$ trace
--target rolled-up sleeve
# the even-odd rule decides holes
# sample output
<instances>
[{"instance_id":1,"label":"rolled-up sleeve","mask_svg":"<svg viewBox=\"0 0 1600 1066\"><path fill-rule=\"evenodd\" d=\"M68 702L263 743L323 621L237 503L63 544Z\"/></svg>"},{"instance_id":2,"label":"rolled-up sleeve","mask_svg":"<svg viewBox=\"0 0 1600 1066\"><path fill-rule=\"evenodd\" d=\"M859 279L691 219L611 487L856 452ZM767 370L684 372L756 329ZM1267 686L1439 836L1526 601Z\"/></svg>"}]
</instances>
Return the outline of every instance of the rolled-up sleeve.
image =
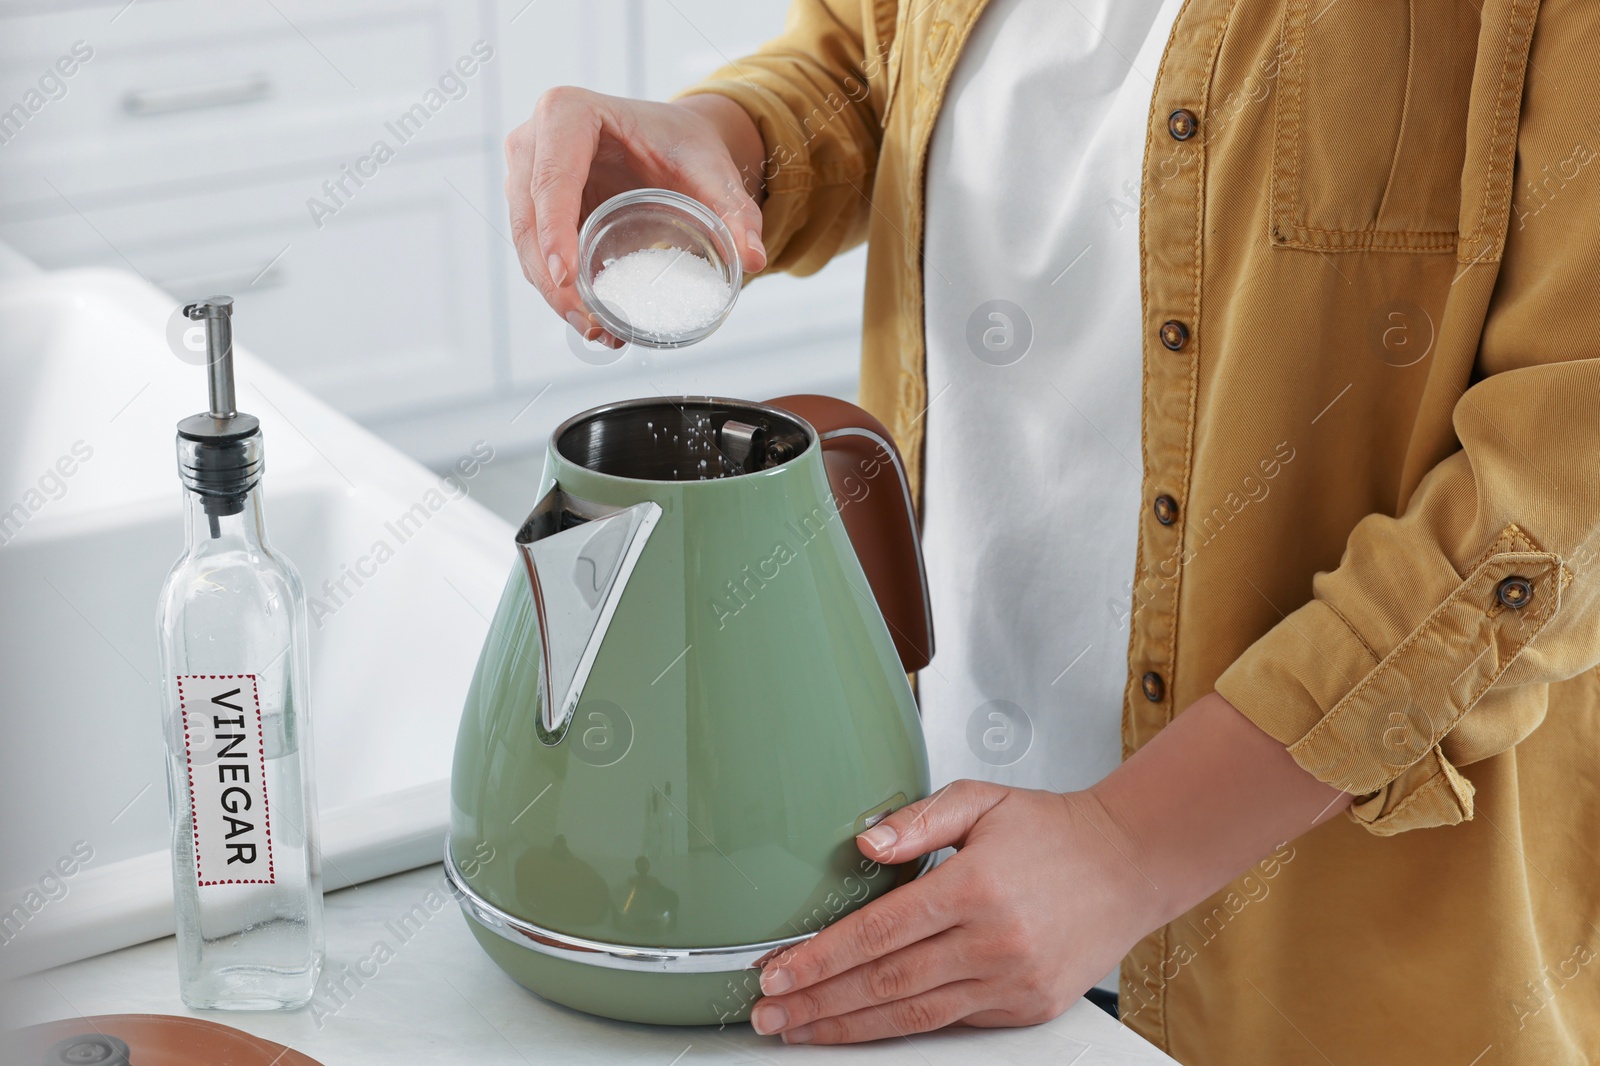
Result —
<instances>
[{"instance_id":1,"label":"rolled-up sleeve","mask_svg":"<svg viewBox=\"0 0 1600 1066\"><path fill-rule=\"evenodd\" d=\"M1600 603L1594 573L1600 526L1600 341L1593 310L1600 300L1600 180L1570 182L1535 219L1513 213L1469 384L1452 405L1452 423L1460 448L1426 472L1400 515L1369 515L1354 528L1339 566L1313 581L1313 598L1264 635L1223 673L1216 688L1315 776L1357 796L1350 814L1376 834L1458 823L1473 816L1473 786L1463 768L1511 748L1541 724L1549 684L1575 676L1600 662ZM1583 129L1570 105L1541 100L1544 88L1530 90L1523 121L1544 143L1521 148L1534 158L1571 150L1571 131Z\"/></svg>"},{"instance_id":2,"label":"rolled-up sleeve","mask_svg":"<svg viewBox=\"0 0 1600 1066\"><path fill-rule=\"evenodd\" d=\"M1437 547L1405 537L1423 505L1399 520L1371 517L1358 527L1341 567L1315 582L1315 596L1257 642L1221 676L1217 690L1259 726L1285 744L1298 763L1316 777L1358 797L1350 813L1377 834L1456 823L1473 816L1472 785L1458 768L1511 747L1541 722L1545 703L1543 684L1573 675L1595 663L1598 625L1592 597L1572 603L1573 574L1560 553L1544 550L1513 522L1492 537L1481 557L1457 575ZM1521 608L1506 606L1525 586L1532 593ZM1408 631L1403 606L1421 607ZM1590 381L1591 394L1600 404L1600 384ZM1561 542L1578 550L1583 537Z\"/></svg>"},{"instance_id":3,"label":"rolled-up sleeve","mask_svg":"<svg viewBox=\"0 0 1600 1066\"><path fill-rule=\"evenodd\" d=\"M793 0L784 34L680 93L679 97L710 92L733 99L753 118L765 145L763 241L769 254L769 269L806 275L865 238L888 89L888 55L897 5L883 0Z\"/></svg>"}]
</instances>

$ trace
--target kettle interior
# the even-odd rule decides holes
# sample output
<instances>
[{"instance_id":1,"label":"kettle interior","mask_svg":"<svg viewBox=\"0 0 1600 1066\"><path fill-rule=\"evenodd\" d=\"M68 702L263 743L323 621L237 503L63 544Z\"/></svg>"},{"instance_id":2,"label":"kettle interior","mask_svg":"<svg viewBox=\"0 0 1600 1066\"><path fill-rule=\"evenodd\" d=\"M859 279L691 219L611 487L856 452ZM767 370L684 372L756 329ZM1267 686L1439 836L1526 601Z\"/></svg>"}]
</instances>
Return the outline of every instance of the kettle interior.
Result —
<instances>
[{"instance_id":1,"label":"kettle interior","mask_svg":"<svg viewBox=\"0 0 1600 1066\"><path fill-rule=\"evenodd\" d=\"M710 398L637 399L584 412L556 429L552 447L566 462L591 471L621 478L663 481L695 481L734 477L769 469L799 457L816 442L812 428L792 413L767 405Z\"/></svg>"}]
</instances>

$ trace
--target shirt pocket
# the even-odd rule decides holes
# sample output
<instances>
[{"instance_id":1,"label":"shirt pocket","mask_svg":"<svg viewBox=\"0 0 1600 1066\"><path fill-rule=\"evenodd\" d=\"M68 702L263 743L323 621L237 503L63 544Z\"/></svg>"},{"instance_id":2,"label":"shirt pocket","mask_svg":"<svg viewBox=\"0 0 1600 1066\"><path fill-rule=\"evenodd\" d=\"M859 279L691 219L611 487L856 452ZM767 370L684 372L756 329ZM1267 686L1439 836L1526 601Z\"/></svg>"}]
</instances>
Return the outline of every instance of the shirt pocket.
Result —
<instances>
[{"instance_id":1,"label":"shirt pocket","mask_svg":"<svg viewBox=\"0 0 1600 1066\"><path fill-rule=\"evenodd\" d=\"M1407 252L1455 251L1467 118L1475 54L1477 14L1469 5L1447 0L1287 0L1280 47L1282 83L1275 110L1270 225L1274 245L1323 251L1377 250Z\"/></svg>"}]
</instances>

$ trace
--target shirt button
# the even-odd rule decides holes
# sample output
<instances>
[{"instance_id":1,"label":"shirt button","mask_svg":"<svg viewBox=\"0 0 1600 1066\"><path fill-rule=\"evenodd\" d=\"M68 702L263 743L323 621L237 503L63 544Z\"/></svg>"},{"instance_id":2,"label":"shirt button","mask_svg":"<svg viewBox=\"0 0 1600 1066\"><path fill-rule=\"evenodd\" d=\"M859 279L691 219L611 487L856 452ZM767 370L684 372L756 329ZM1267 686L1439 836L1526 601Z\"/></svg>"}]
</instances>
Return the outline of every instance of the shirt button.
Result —
<instances>
[{"instance_id":1,"label":"shirt button","mask_svg":"<svg viewBox=\"0 0 1600 1066\"><path fill-rule=\"evenodd\" d=\"M1147 672L1141 678L1141 689L1146 699L1152 703L1160 703L1164 697L1165 691L1164 679L1156 672Z\"/></svg>"},{"instance_id":2,"label":"shirt button","mask_svg":"<svg viewBox=\"0 0 1600 1066\"><path fill-rule=\"evenodd\" d=\"M1169 495L1163 494L1156 497L1153 503L1153 512L1158 522L1164 526L1171 526L1178 518L1178 505L1174 498Z\"/></svg>"},{"instance_id":3,"label":"shirt button","mask_svg":"<svg viewBox=\"0 0 1600 1066\"><path fill-rule=\"evenodd\" d=\"M1178 109L1170 113L1168 120L1168 129L1172 138L1179 141L1184 141L1190 139L1198 132L1199 124L1199 119L1193 112L1187 109Z\"/></svg>"},{"instance_id":4,"label":"shirt button","mask_svg":"<svg viewBox=\"0 0 1600 1066\"><path fill-rule=\"evenodd\" d=\"M1533 584L1523 577L1513 576L1501 581L1497 588L1497 598L1505 607L1519 611L1531 601L1533 594Z\"/></svg>"},{"instance_id":5,"label":"shirt button","mask_svg":"<svg viewBox=\"0 0 1600 1066\"><path fill-rule=\"evenodd\" d=\"M1184 348L1189 338L1189 330L1184 323L1174 320L1169 320L1161 325L1159 332L1161 341L1166 348L1173 351L1178 351Z\"/></svg>"}]
</instances>

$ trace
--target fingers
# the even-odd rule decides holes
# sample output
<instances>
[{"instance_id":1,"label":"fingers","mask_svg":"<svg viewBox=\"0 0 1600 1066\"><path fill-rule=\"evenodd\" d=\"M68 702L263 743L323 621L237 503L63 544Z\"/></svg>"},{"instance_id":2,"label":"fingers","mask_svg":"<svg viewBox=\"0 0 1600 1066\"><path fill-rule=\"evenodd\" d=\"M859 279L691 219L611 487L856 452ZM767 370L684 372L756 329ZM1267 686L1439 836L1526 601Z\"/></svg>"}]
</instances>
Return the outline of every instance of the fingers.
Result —
<instances>
[{"instance_id":1,"label":"fingers","mask_svg":"<svg viewBox=\"0 0 1600 1066\"><path fill-rule=\"evenodd\" d=\"M587 343L599 343L614 350L624 347L626 342L607 331L596 314L590 311L574 310L566 313L565 319L571 328Z\"/></svg>"},{"instance_id":2,"label":"fingers","mask_svg":"<svg viewBox=\"0 0 1600 1066\"><path fill-rule=\"evenodd\" d=\"M1007 790L1000 786L969 780L959 780L924 799L900 809L857 837L858 847L867 857L883 863L904 862L940 848L961 845L974 824L1005 797Z\"/></svg>"},{"instance_id":3,"label":"fingers","mask_svg":"<svg viewBox=\"0 0 1600 1066\"><path fill-rule=\"evenodd\" d=\"M530 120L512 131L506 138L505 151L508 171L505 188L511 227L511 235L524 276L549 300L554 290L537 243L534 209L531 193L531 179L536 133L534 122Z\"/></svg>"},{"instance_id":4,"label":"fingers","mask_svg":"<svg viewBox=\"0 0 1600 1066\"><path fill-rule=\"evenodd\" d=\"M1105 912L1078 913L1078 892L1063 894L1047 886L1078 882L1073 846L1062 847L1057 835L1077 824L1063 817L1064 795L960 781L879 823L892 840L861 844L862 851L897 862L948 844L960 845L957 855L920 878L869 903L768 963L761 977L762 999L752 1013L752 1026L762 1034L779 1033L790 1043L844 1043L920 1032L957 1022L968 1025L1024 1025L1055 1017L1132 942L1121 934L1104 935ZM1052 870L1051 879L1019 877L1011 867L1019 854L1031 868ZM1086 942L1088 958L1076 959Z\"/></svg>"},{"instance_id":5,"label":"fingers","mask_svg":"<svg viewBox=\"0 0 1600 1066\"><path fill-rule=\"evenodd\" d=\"M534 120L538 131L531 168L530 192L538 258L555 290L570 287L577 262L577 231L584 189L599 141L602 121L596 103L597 95L572 87L559 87L545 92L536 106Z\"/></svg>"},{"instance_id":6,"label":"fingers","mask_svg":"<svg viewBox=\"0 0 1600 1066\"><path fill-rule=\"evenodd\" d=\"M601 339L598 326L573 319L584 312L575 284L578 262L578 234L586 193L592 200L631 187L659 185L683 191L704 203L726 222L734 239L734 253L748 272L766 267L761 214L715 126L695 112L668 105L616 99L567 85L549 90L538 100L533 117L507 137L508 177L506 191L512 223L512 236L523 273L554 309L586 339Z\"/></svg>"},{"instance_id":7,"label":"fingers","mask_svg":"<svg viewBox=\"0 0 1600 1066\"><path fill-rule=\"evenodd\" d=\"M960 900L961 872L952 866L941 866L858 910L767 964L761 980L763 993L771 996L810 986L941 932L956 923L951 900ZM1003 799L1006 789L973 781L958 781L927 798L897 811L857 838L862 853L880 862L902 862L938 848L961 843L974 823Z\"/></svg>"},{"instance_id":8,"label":"fingers","mask_svg":"<svg viewBox=\"0 0 1600 1066\"><path fill-rule=\"evenodd\" d=\"M963 980L888 1004L871 1006L843 1015L819 1019L784 1032L784 1042L794 1044L841 1044L907 1036L959 1023L977 1007L984 988L978 980Z\"/></svg>"},{"instance_id":9,"label":"fingers","mask_svg":"<svg viewBox=\"0 0 1600 1066\"><path fill-rule=\"evenodd\" d=\"M769 962L762 973L761 986L764 995L775 996L814 985L937 934L956 924L948 902L960 896L949 882L954 875L938 867L918 880L901 887L855 911Z\"/></svg>"},{"instance_id":10,"label":"fingers","mask_svg":"<svg viewBox=\"0 0 1600 1066\"><path fill-rule=\"evenodd\" d=\"M959 931L946 931L806 988L785 995L764 997L752 1012L751 1024L759 1034L769 1035L812 1023L820 1019L846 1015L870 1006L888 1004L918 995L963 977L961 961L972 953L964 950Z\"/></svg>"},{"instance_id":11,"label":"fingers","mask_svg":"<svg viewBox=\"0 0 1600 1066\"><path fill-rule=\"evenodd\" d=\"M693 175L685 175L686 183L691 189L691 194L711 208L724 220L739 247L741 264L747 272L758 272L766 266L768 259L761 237L762 217L760 209L739 180L731 160L724 158L706 160L707 167Z\"/></svg>"},{"instance_id":12,"label":"fingers","mask_svg":"<svg viewBox=\"0 0 1600 1066\"><path fill-rule=\"evenodd\" d=\"M737 102L713 93L686 96L670 105L682 114L694 115L694 122L710 135L687 140L666 151L667 157L677 163L684 189L715 210L728 226L740 250L740 258L747 272L764 270L768 258L763 242L759 198L763 193L765 149L760 132L751 116Z\"/></svg>"}]
</instances>

